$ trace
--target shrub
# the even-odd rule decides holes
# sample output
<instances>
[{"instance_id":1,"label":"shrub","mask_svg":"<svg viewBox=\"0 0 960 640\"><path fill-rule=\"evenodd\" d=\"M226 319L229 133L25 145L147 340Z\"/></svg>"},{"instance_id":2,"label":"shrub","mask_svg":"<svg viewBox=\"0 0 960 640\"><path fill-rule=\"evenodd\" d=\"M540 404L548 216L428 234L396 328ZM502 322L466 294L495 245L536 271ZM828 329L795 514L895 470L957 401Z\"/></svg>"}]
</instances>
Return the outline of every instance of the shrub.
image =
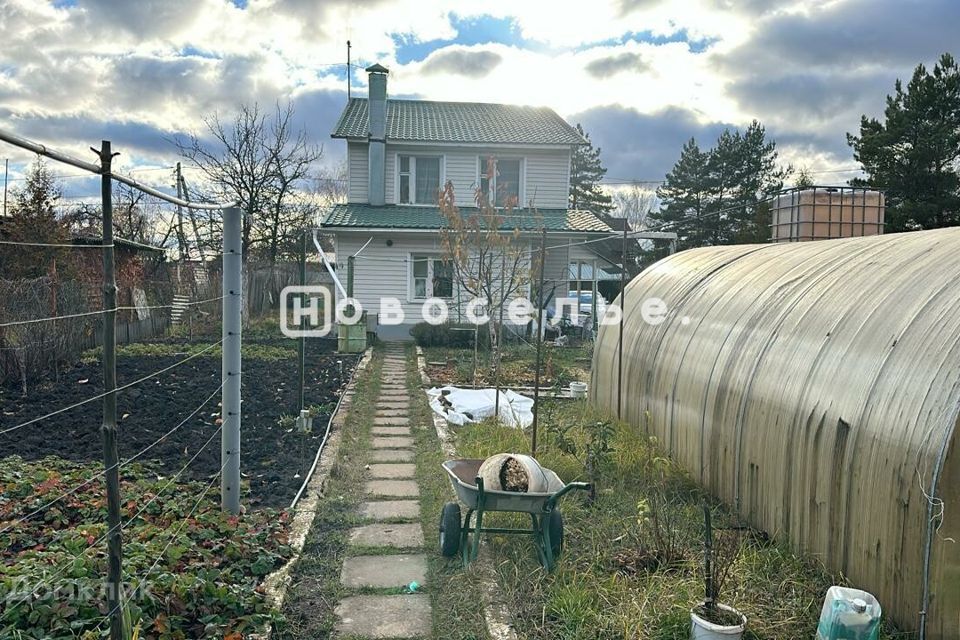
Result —
<instances>
[{"instance_id":1,"label":"shrub","mask_svg":"<svg viewBox=\"0 0 960 640\"><path fill-rule=\"evenodd\" d=\"M413 326L410 330L411 335L420 347L453 347L464 348L473 346L474 335L476 335L479 343L479 347L485 349L489 347L489 334L483 327L479 332L474 332L474 326L466 323L446 323L435 325L426 322L422 322Z\"/></svg>"}]
</instances>

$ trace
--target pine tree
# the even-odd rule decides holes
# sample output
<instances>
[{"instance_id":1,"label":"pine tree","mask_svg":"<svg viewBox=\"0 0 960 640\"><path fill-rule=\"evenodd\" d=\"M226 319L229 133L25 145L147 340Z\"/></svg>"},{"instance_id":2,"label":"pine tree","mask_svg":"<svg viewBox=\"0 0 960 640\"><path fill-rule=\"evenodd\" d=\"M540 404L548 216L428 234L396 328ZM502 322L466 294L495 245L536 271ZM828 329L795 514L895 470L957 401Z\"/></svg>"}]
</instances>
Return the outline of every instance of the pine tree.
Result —
<instances>
[{"instance_id":1,"label":"pine tree","mask_svg":"<svg viewBox=\"0 0 960 640\"><path fill-rule=\"evenodd\" d=\"M684 249L706 245L707 234L702 216L705 212L708 201L707 186L707 170L708 154L701 151L695 139L691 138L684 146L678 161L667 175L665 182L657 191L657 195L661 202L660 210L649 214L656 225L678 233L678 249Z\"/></svg>"},{"instance_id":2,"label":"pine tree","mask_svg":"<svg viewBox=\"0 0 960 640\"><path fill-rule=\"evenodd\" d=\"M860 162L868 178L853 183L883 189L886 195L886 232L936 228L960 224L960 69L952 56L944 53L930 74L923 65L918 65L905 91L900 80L896 80L894 96L888 96L883 122L862 115L859 136L847 134L848 143L853 149L855 159Z\"/></svg>"},{"instance_id":3,"label":"pine tree","mask_svg":"<svg viewBox=\"0 0 960 640\"><path fill-rule=\"evenodd\" d=\"M680 158L668 174L664 184L658 191L662 209L651 215L664 229L678 232L678 249L720 244L764 242L769 238L770 210L768 204L770 197L782 189L784 180L792 170L779 165L775 141L767 140L764 127L754 120L744 132L725 130L719 137L714 147L706 152L701 150L693 138L684 145Z\"/></svg>"},{"instance_id":4,"label":"pine tree","mask_svg":"<svg viewBox=\"0 0 960 640\"><path fill-rule=\"evenodd\" d=\"M766 140L765 128L755 119L739 139L739 148L738 153L740 164L731 205L732 209L728 213L733 243L758 243L767 242L770 237L770 210L769 201L772 196L782 190L785 178L791 173L792 169L779 167L775 141Z\"/></svg>"},{"instance_id":5,"label":"pine tree","mask_svg":"<svg viewBox=\"0 0 960 640\"><path fill-rule=\"evenodd\" d=\"M608 171L603 167L600 157L601 148L594 146L580 124L578 123L575 129L587 140L587 144L575 147L571 159L570 182L570 208L575 209L583 209L601 213L609 212L613 209L612 198L601 190L600 182Z\"/></svg>"}]
</instances>

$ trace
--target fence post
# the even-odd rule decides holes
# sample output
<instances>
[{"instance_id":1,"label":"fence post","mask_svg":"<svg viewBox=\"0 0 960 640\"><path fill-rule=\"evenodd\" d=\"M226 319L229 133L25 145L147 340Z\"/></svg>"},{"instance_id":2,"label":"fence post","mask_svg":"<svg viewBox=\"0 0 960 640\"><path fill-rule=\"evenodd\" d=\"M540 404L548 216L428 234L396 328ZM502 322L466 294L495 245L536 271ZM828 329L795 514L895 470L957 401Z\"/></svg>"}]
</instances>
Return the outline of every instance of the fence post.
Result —
<instances>
[{"instance_id":1,"label":"fence post","mask_svg":"<svg viewBox=\"0 0 960 640\"><path fill-rule=\"evenodd\" d=\"M103 139L100 153L102 212L103 280L103 368L104 390L101 433L102 437L108 512L107 522L108 568L107 601L110 618L110 640L124 640L122 604L120 600L122 589L122 544L120 524L120 492L118 447L116 437L116 297L115 260L113 244L112 211L112 157L111 142Z\"/></svg>"},{"instance_id":2,"label":"fence post","mask_svg":"<svg viewBox=\"0 0 960 640\"><path fill-rule=\"evenodd\" d=\"M222 328L222 380L221 485L221 509L236 516L240 511L240 473L241 383L242 271L242 243L241 239L242 217L239 207L231 207L223 211Z\"/></svg>"}]
</instances>

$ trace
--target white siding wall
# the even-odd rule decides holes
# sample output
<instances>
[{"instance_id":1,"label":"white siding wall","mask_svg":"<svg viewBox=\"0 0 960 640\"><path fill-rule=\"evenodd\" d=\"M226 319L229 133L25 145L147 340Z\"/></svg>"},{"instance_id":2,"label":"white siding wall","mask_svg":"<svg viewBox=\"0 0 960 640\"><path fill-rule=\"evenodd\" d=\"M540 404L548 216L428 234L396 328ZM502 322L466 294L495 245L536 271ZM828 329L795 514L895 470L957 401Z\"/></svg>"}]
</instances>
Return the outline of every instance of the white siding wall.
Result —
<instances>
[{"instance_id":1,"label":"white siding wall","mask_svg":"<svg viewBox=\"0 0 960 640\"><path fill-rule=\"evenodd\" d=\"M556 247L547 251L546 267L544 275L545 281L544 287L547 295L553 288L553 298L566 296L568 288L568 267L570 260L570 248L566 246L560 247L561 242L555 241L551 242L551 237L547 237L548 246ZM549 302L549 298L544 301Z\"/></svg>"},{"instance_id":2,"label":"white siding wall","mask_svg":"<svg viewBox=\"0 0 960 640\"><path fill-rule=\"evenodd\" d=\"M533 198L535 206L543 208L566 208L569 188L569 168L570 154L568 149L534 149L524 150L475 147L435 146L416 146L387 143L386 151L386 203L397 204L397 154L444 156L443 179L452 181L458 206L472 206L478 182L480 157L491 155L502 157L524 157L525 187L522 194L524 206ZM349 176L350 181L349 202L367 202L368 176L366 144L350 142L348 146Z\"/></svg>"},{"instance_id":3,"label":"white siding wall","mask_svg":"<svg viewBox=\"0 0 960 640\"><path fill-rule=\"evenodd\" d=\"M425 254L442 255L439 236L435 234L392 232L377 232L365 233L339 232L336 239L337 272L342 284L346 287L347 257L356 253L370 237L374 238L355 261L354 294L370 317L375 319L381 311L380 304L383 297L393 297L399 299L405 315L404 325L412 325L422 321L421 313L422 301L413 301L410 289L410 269L409 258L411 254ZM549 250L546 275L548 291L552 282L557 282L557 294L563 296L566 292L566 280L567 248ZM455 295L450 304L450 321L459 321L458 315L469 301L467 294L458 297L457 287L455 282ZM513 297L529 295L529 284L526 289ZM386 246L386 239L392 240L392 246ZM523 268L528 268L530 264L526 261ZM493 267L498 270L499 264Z\"/></svg>"},{"instance_id":4,"label":"white siding wall","mask_svg":"<svg viewBox=\"0 0 960 640\"><path fill-rule=\"evenodd\" d=\"M348 202L364 203L369 201L369 185L368 144L362 143L348 142L347 147L348 169Z\"/></svg>"},{"instance_id":5,"label":"white siding wall","mask_svg":"<svg viewBox=\"0 0 960 640\"><path fill-rule=\"evenodd\" d=\"M570 156L569 152L534 153L526 156L526 176L527 188L525 200L522 204L527 205L532 200L534 205L541 208L564 208L568 207Z\"/></svg>"},{"instance_id":6,"label":"white siding wall","mask_svg":"<svg viewBox=\"0 0 960 640\"><path fill-rule=\"evenodd\" d=\"M440 240L437 234L406 233L402 232L354 233L338 232L336 241L337 273L345 287L346 285L347 257L354 254L373 236L373 240L356 259L354 277L354 294L368 315L375 316L380 313L380 300L384 297L398 298L406 316L405 324L414 324L420 321L420 303L412 302L408 288L410 266L408 262L410 253L420 253L441 255ZM392 240L392 246L386 246L386 239Z\"/></svg>"}]
</instances>

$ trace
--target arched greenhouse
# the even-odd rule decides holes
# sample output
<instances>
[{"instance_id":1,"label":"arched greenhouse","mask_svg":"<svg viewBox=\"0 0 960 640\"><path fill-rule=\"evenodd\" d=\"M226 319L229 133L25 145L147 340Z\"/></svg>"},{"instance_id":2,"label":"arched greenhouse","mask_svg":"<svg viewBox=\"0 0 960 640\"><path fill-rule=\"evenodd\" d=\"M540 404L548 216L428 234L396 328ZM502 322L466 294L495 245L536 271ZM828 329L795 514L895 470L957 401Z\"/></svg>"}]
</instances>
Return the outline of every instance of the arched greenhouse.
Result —
<instances>
[{"instance_id":1,"label":"arched greenhouse","mask_svg":"<svg viewBox=\"0 0 960 640\"><path fill-rule=\"evenodd\" d=\"M709 490L735 508L747 522L821 559L828 568L878 596L886 614L904 629L923 630L927 639L960 638L960 463L956 433L960 403L960 228L804 243L711 247L677 253L653 265L627 285L622 351L622 390L618 389L620 326L603 326L595 349L591 395L594 402L617 412L619 391L623 418L646 429ZM666 303L666 316L656 317L654 297Z\"/></svg>"}]
</instances>

